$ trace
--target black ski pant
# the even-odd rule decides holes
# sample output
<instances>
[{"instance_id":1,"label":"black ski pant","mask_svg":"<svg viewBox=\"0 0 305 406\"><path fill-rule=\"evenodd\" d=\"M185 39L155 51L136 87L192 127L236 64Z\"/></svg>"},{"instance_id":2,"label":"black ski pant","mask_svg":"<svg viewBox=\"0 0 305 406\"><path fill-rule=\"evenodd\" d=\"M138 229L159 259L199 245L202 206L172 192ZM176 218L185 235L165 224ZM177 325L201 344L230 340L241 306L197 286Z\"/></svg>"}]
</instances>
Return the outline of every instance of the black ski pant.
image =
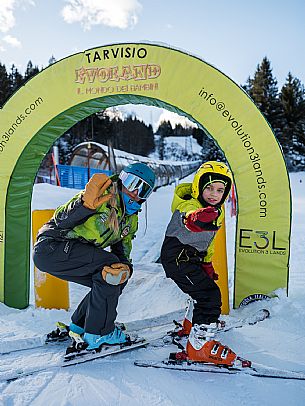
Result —
<instances>
[{"instance_id":1,"label":"black ski pant","mask_svg":"<svg viewBox=\"0 0 305 406\"><path fill-rule=\"evenodd\" d=\"M161 261L167 277L171 278L183 292L189 295L194 301L194 306L192 324L209 324L217 321L221 313L221 293L219 288L215 281L208 276L202 269L198 257L192 257L191 254L186 257L180 256L180 258L188 258L188 260L179 261L179 254L181 251L175 256L169 256L165 246L163 245L161 253Z\"/></svg>"},{"instance_id":2,"label":"black ski pant","mask_svg":"<svg viewBox=\"0 0 305 406\"><path fill-rule=\"evenodd\" d=\"M33 259L36 266L40 271L45 272L64 280L87 286L91 289L78 306L71 318L73 323L80 327L83 327L87 333L102 335L108 334L114 330L117 313L116 309L119 297L127 283L115 286L107 283L102 277L101 271L104 266L120 262L119 258L115 255L91 244L81 242L77 240L58 241L51 238L47 238L41 237L34 246Z\"/></svg>"}]
</instances>

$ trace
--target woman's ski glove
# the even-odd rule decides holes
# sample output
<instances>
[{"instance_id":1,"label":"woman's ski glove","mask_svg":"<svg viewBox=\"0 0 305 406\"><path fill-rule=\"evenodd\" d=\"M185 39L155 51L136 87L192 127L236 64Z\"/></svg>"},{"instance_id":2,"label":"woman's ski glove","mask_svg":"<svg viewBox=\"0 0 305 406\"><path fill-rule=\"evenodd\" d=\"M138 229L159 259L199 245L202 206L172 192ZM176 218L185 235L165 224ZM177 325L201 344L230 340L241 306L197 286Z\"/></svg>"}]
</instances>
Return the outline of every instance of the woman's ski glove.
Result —
<instances>
[{"instance_id":1,"label":"woman's ski glove","mask_svg":"<svg viewBox=\"0 0 305 406\"><path fill-rule=\"evenodd\" d=\"M102 270L102 276L103 278L108 284L113 285L118 285L123 283L129 279L130 275L131 272L129 267L127 264L119 263L115 263L110 266L105 266Z\"/></svg>"},{"instance_id":2,"label":"woman's ski glove","mask_svg":"<svg viewBox=\"0 0 305 406\"><path fill-rule=\"evenodd\" d=\"M210 207L202 208L198 209L191 213L186 219L185 224L186 228L190 231L196 232L200 232L204 231L211 230L211 227L207 224L211 223L216 220L219 214L217 208L209 206Z\"/></svg>"},{"instance_id":3,"label":"woman's ski glove","mask_svg":"<svg viewBox=\"0 0 305 406\"><path fill-rule=\"evenodd\" d=\"M201 266L203 270L210 278L214 280L218 280L219 277L217 273L215 271L212 262L205 262L207 263L202 263Z\"/></svg>"},{"instance_id":4,"label":"woman's ski glove","mask_svg":"<svg viewBox=\"0 0 305 406\"><path fill-rule=\"evenodd\" d=\"M108 202L112 196L111 192L103 196L103 194L110 185L111 185L112 181L106 174L96 173L90 178L89 182L85 185L85 190L82 196L83 206L90 209L95 210L101 205L106 202Z\"/></svg>"}]
</instances>

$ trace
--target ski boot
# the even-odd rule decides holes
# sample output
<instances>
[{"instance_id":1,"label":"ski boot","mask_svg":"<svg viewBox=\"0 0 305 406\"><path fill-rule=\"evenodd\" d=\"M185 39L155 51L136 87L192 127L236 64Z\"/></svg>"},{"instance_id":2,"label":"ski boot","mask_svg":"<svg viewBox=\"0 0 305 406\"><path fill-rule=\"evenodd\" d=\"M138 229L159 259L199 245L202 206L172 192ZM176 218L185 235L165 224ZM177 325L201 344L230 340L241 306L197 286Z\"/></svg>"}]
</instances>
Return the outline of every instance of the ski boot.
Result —
<instances>
[{"instance_id":1,"label":"ski boot","mask_svg":"<svg viewBox=\"0 0 305 406\"><path fill-rule=\"evenodd\" d=\"M233 367L237 359L237 355L228 347L215 340L215 334L218 330L217 323L212 323L210 324L202 324L200 325L196 324L192 327L187 344L186 348L187 360L192 362L205 363L209 363L221 366L229 367Z\"/></svg>"},{"instance_id":2,"label":"ski boot","mask_svg":"<svg viewBox=\"0 0 305 406\"><path fill-rule=\"evenodd\" d=\"M173 331L169 332L168 331L168 335L176 339L177 340L181 339L183 337L188 337L191 331L192 327L192 319L193 315L194 303L192 299L189 299L188 302L184 319L182 323L182 324L173 319L173 321L175 325L175 329ZM225 321L218 320L217 323L217 331L221 331L224 330L225 326Z\"/></svg>"},{"instance_id":3,"label":"ski boot","mask_svg":"<svg viewBox=\"0 0 305 406\"><path fill-rule=\"evenodd\" d=\"M76 333L70 330L69 332L69 336L71 339L71 344L67 347L66 352L65 359L68 360L72 359L76 356L83 353L87 349L88 345L84 340L81 334Z\"/></svg>"},{"instance_id":4,"label":"ski boot","mask_svg":"<svg viewBox=\"0 0 305 406\"><path fill-rule=\"evenodd\" d=\"M46 339L46 343L60 342L68 340L69 336L69 326L62 322L57 322L56 325L56 329L47 334Z\"/></svg>"},{"instance_id":5,"label":"ski boot","mask_svg":"<svg viewBox=\"0 0 305 406\"><path fill-rule=\"evenodd\" d=\"M125 345L131 342L129 335L125 334L119 327L115 326L114 330L110 333L102 336L89 333L85 333L84 336L84 340L87 344L87 350L96 350L100 349L103 344L112 345L119 345L123 344Z\"/></svg>"},{"instance_id":6,"label":"ski boot","mask_svg":"<svg viewBox=\"0 0 305 406\"><path fill-rule=\"evenodd\" d=\"M189 335L192 327L192 320L194 304L192 299L189 299L188 302L184 319L181 325L180 323L179 323L174 320L175 326L176 324L176 329L174 330L174 334L179 337L184 337Z\"/></svg>"},{"instance_id":7,"label":"ski boot","mask_svg":"<svg viewBox=\"0 0 305 406\"><path fill-rule=\"evenodd\" d=\"M47 334L46 341L44 342L49 343L60 342L67 341L69 338L69 332L71 331L78 334L82 334L84 333L84 329L71 322L69 326L62 322L57 322L56 325L56 329Z\"/></svg>"},{"instance_id":8,"label":"ski boot","mask_svg":"<svg viewBox=\"0 0 305 406\"><path fill-rule=\"evenodd\" d=\"M172 342L176 345L177 341L181 341L184 337L188 337L190 333L192 326L193 307L194 307L192 299L188 299L188 302L184 319L182 323L175 321L177 320L172 320L175 325L175 326L174 330L168 331L166 336L164 337L163 338L164 343L168 343Z\"/></svg>"}]
</instances>

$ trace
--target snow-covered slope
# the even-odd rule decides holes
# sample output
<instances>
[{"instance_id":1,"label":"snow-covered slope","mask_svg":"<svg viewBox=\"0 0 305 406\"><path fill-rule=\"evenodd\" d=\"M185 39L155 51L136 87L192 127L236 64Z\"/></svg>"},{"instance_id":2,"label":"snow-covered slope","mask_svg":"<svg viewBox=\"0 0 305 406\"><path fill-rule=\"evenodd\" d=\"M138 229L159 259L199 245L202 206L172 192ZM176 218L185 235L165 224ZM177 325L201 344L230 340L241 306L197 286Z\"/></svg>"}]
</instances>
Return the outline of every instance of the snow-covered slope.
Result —
<instances>
[{"instance_id":1,"label":"snow-covered slope","mask_svg":"<svg viewBox=\"0 0 305 406\"><path fill-rule=\"evenodd\" d=\"M268 380L249 376L229 376L137 368L133 364L133 359L157 359L166 357L173 347L147 348L90 363L64 369L56 369L39 373L8 384L0 382L0 405L31 405L82 406L86 404L95 405L204 405L285 405L304 406L305 386L303 381ZM276 367L305 371L305 321L304 317L305 305L305 213L305 173L293 173L291 177L293 200L293 217L290 284L289 298L280 290L277 298L263 304L271 311L271 318L259 324L231 331L222 336L222 341L244 357ZM183 308L187 298L171 281L166 279L161 265L154 262L158 256L164 232L170 216L170 204L174 185L159 189L148 201L148 221L146 235L144 209L140 219L140 227L133 251L135 267L134 275L120 299L118 311L118 320L125 321L154 317ZM69 322L70 313L62 310L51 310L35 309L32 298L32 305L24 311L11 309L0 303L0 344L20 338L37 336L52 329L57 320ZM0 374L29 366L42 365L53 362L55 358L43 348L23 353L0 355ZM34 185L33 208L54 208L65 201L74 194L73 190L59 188L49 185ZM234 218L227 218L228 248L231 287L234 244ZM242 309L232 310L227 319L243 317L261 307L262 303L255 303ZM70 290L71 307L74 308L87 290L71 283Z\"/></svg>"}]
</instances>

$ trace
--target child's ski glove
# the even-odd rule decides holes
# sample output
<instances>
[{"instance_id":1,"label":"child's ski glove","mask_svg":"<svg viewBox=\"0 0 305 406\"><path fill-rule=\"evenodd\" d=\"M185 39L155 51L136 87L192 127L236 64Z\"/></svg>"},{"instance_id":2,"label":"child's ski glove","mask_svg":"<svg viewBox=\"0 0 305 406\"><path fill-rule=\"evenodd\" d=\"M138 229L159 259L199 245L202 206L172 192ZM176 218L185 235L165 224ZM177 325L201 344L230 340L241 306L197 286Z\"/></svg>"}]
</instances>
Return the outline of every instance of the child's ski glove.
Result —
<instances>
[{"instance_id":1,"label":"child's ski glove","mask_svg":"<svg viewBox=\"0 0 305 406\"><path fill-rule=\"evenodd\" d=\"M203 270L210 278L214 280L218 280L218 275L215 271L212 262L204 262L206 263L202 263L201 266Z\"/></svg>"},{"instance_id":2,"label":"child's ski glove","mask_svg":"<svg viewBox=\"0 0 305 406\"><path fill-rule=\"evenodd\" d=\"M127 264L119 263L115 263L110 266L104 266L102 270L102 276L103 278L108 284L113 285L118 285L123 283L129 279L131 271L128 265Z\"/></svg>"},{"instance_id":3,"label":"child's ski glove","mask_svg":"<svg viewBox=\"0 0 305 406\"><path fill-rule=\"evenodd\" d=\"M95 210L101 205L106 202L108 202L112 196L111 192L103 196L103 194L106 190L112 183L111 179L106 175L101 173L96 173L90 178L89 182L85 185L85 190L82 196L83 206L90 209Z\"/></svg>"},{"instance_id":4,"label":"child's ski glove","mask_svg":"<svg viewBox=\"0 0 305 406\"><path fill-rule=\"evenodd\" d=\"M219 213L216 207L215 207L207 206L209 207L197 209L193 212L186 218L185 224L186 228L190 231L197 232L207 231L212 229L211 228L208 224L211 223L216 220L219 214Z\"/></svg>"}]
</instances>

